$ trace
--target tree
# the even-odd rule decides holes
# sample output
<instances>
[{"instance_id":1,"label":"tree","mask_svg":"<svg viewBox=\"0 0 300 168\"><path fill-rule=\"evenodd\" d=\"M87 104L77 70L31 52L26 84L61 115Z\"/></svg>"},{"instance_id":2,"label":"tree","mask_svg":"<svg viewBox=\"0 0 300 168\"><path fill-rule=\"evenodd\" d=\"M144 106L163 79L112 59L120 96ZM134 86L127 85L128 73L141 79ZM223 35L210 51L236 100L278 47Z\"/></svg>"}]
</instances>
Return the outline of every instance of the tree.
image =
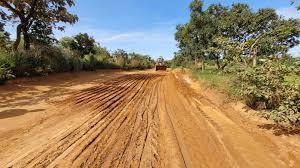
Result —
<instances>
[{"instance_id":1,"label":"tree","mask_svg":"<svg viewBox=\"0 0 300 168\"><path fill-rule=\"evenodd\" d=\"M94 43L96 43L94 38L90 36L86 33L79 33L79 34L74 36L72 40L70 42L69 46L71 50L77 51L80 55L81 57L85 57L83 56L91 53L94 54L95 54L95 48L94 48L96 44Z\"/></svg>"},{"instance_id":2,"label":"tree","mask_svg":"<svg viewBox=\"0 0 300 168\"><path fill-rule=\"evenodd\" d=\"M30 29L28 33L30 38L30 42L34 44L41 45L49 45L57 41L54 36L53 31L51 24L50 24L46 22L41 21L38 21L34 22Z\"/></svg>"},{"instance_id":3,"label":"tree","mask_svg":"<svg viewBox=\"0 0 300 168\"><path fill-rule=\"evenodd\" d=\"M13 0L0 0L1 14L4 19L13 23L17 23L16 34L16 40L13 46L14 50L18 49L20 43L21 37L23 34L24 44L24 48L29 50L32 38L36 37L37 39L41 38L37 37L35 32L42 33L47 36L52 33L52 28L57 28L63 31L64 27L57 24L61 22L73 24L78 20L77 16L72 14L67 11L67 8L74 6L74 0ZM41 32L40 29L45 28L48 30L45 32ZM29 36L34 35L31 37Z\"/></svg>"},{"instance_id":4,"label":"tree","mask_svg":"<svg viewBox=\"0 0 300 168\"><path fill-rule=\"evenodd\" d=\"M205 31L207 35L206 37L207 41L207 45L205 51L208 56L208 59L215 60L218 69L222 68L221 67L220 61L222 52L221 48L222 48L221 44L218 41L218 37L222 36L222 18L227 11L227 8L226 8L219 4L214 5L214 4L210 6L209 6L205 13L206 19L207 17L206 31Z\"/></svg>"},{"instance_id":5,"label":"tree","mask_svg":"<svg viewBox=\"0 0 300 168\"><path fill-rule=\"evenodd\" d=\"M203 49L205 48L207 42L205 36L207 35L201 30L204 30L205 25L206 21L204 17L203 16L203 11L202 9L203 5L202 1L198 0L194 0L190 5L191 16L189 23L182 25L178 25L177 27L177 31L175 35L175 38L178 42L178 46L181 50L182 52L181 53L188 56L191 61L192 59L197 66L199 60L201 60L202 69L204 70L204 64L205 54Z\"/></svg>"},{"instance_id":6,"label":"tree","mask_svg":"<svg viewBox=\"0 0 300 168\"><path fill-rule=\"evenodd\" d=\"M106 63L110 63L113 62L113 59L110 53L107 49L108 48L103 47L102 48L99 44L95 46L94 49L96 54L99 59L99 61Z\"/></svg>"},{"instance_id":7,"label":"tree","mask_svg":"<svg viewBox=\"0 0 300 168\"><path fill-rule=\"evenodd\" d=\"M8 49L8 45L10 42L10 34L4 30L4 24L0 22L0 48L3 49Z\"/></svg>"},{"instance_id":8,"label":"tree","mask_svg":"<svg viewBox=\"0 0 300 168\"><path fill-rule=\"evenodd\" d=\"M63 47L68 49L72 49L70 48L71 46L71 44L74 39L72 37L64 36L66 37L62 37L59 41L59 44Z\"/></svg>"},{"instance_id":9,"label":"tree","mask_svg":"<svg viewBox=\"0 0 300 168\"><path fill-rule=\"evenodd\" d=\"M190 4L191 16L189 23L182 25L177 25L177 32L175 35L176 40L178 41L178 45L181 50L180 54L181 56L185 55L189 57L188 60L193 60L196 65L201 61L201 67L203 71L205 69L204 62L207 59L212 59L216 60L217 67L220 67L219 58L220 60L220 50L217 49L217 43L213 40L221 34L221 25L220 18L227 9L220 5L211 5L205 12L202 8L203 4L202 1L195 0ZM187 60L185 59L178 59L181 60Z\"/></svg>"},{"instance_id":10,"label":"tree","mask_svg":"<svg viewBox=\"0 0 300 168\"><path fill-rule=\"evenodd\" d=\"M129 60L129 57L127 52L121 49L119 49L115 51L112 55L115 63L122 67L124 67L128 64Z\"/></svg>"},{"instance_id":11,"label":"tree","mask_svg":"<svg viewBox=\"0 0 300 168\"><path fill-rule=\"evenodd\" d=\"M129 53L128 56L128 65L129 63L128 67L131 68L144 69L151 68L155 65L154 64L155 61L151 59L151 57L147 55L145 55L134 53Z\"/></svg>"},{"instance_id":12,"label":"tree","mask_svg":"<svg viewBox=\"0 0 300 168\"><path fill-rule=\"evenodd\" d=\"M219 69L224 69L230 61L238 61L244 68L252 64L254 68L257 64L259 58L269 57L274 56L279 57L286 54L289 48L296 46L299 42L300 22L296 19L292 19L286 20L278 16L275 10L270 8L260 9L256 12L253 12L250 7L246 4L237 3L228 8L218 4L211 5L205 10L201 9L203 5L202 1L195 0L190 4L191 14L189 22L185 24L177 26L177 31L175 35L180 50L175 57L177 61L189 62L193 61L197 65L199 58L202 63L202 69L204 69L204 60L210 59L216 61L216 64ZM221 62L221 58L223 62L223 66Z\"/></svg>"},{"instance_id":13,"label":"tree","mask_svg":"<svg viewBox=\"0 0 300 168\"><path fill-rule=\"evenodd\" d=\"M297 10L300 10L300 4L295 2L297 1L295 0L291 0L291 4L296 6Z\"/></svg>"}]
</instances>

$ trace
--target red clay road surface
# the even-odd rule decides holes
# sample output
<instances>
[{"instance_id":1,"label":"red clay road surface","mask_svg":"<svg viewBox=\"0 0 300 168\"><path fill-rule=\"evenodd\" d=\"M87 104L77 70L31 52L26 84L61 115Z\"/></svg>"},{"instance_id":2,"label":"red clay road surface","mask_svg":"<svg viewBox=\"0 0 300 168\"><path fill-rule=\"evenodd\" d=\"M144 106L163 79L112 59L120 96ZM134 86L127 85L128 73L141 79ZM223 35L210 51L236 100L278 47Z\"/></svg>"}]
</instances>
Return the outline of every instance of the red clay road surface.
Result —
<instances>
[{"instance_id":1,"label":"red clay road surface","mask_svg":"<svg viewBox=\"0 0 300 168\"><path fill-rule=\"evenodd\" d=\"M98 71L96 72L83 72L75 74L70 73L53 75L45 77L13 81L6 85L0 87L0 167L102 167L157 167L226 168L238 167L245 168L300 167L300 142L299 134L274 134L272 124L267 124L246 113L242 108L236 108L229 102L215 94L204 90L180 72L162 72L146 71L142 72Z\"/></svg>"}]
</instances>

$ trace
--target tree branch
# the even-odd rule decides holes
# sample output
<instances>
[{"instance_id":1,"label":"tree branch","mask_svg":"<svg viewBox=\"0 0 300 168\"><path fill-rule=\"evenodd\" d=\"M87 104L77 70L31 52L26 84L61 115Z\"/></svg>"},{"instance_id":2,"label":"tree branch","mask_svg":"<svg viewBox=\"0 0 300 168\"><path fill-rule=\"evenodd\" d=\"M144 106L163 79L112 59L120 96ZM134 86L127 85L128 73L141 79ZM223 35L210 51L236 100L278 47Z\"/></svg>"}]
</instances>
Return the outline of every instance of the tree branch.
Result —
<instances>
[{"instance_id":1,"label":"tree branch","mask_svg":"<svg viewBox=\"0 0 300 168\"><path fill-rule=\"evenodd\" d=\"M0 1L3 5L4 6L6 7L14 13L18 14L19 15L20 14L19 11L14 8L5 0L0 0Z\"/></svg>"},{"instance_id":2,"label":"tree branch","mask_svg":"<svg viewBox=\"0 0 300 168\"><path fill-rule=\"evenodd\" d=\"M37 5L38 0L33 0L31 6L30 4L31 8L26 18L24 19L28 20L32 17L35 10L35 8Z\"/></svg>"}]
</instances>

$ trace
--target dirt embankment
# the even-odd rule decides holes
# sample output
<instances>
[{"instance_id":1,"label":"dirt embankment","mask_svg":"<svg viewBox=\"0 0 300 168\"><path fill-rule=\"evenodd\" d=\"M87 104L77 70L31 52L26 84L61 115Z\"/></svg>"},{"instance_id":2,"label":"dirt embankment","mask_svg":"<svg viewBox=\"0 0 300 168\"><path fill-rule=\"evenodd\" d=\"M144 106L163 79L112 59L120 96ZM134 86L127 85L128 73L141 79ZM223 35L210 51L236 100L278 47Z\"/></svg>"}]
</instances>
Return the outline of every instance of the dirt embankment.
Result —
<instances>
[{"instance_id":1,"label":"dirt embankment","mask_svg":"<svg viewBox=\"0 0 300 168\"><path fill-rule=\"evenodd\" d=\"M242 109L235 104L224 101L221 95L203 89L180 72L135 72L99 71L76 74L60 74L43 79L37 78L31 82L23 81L0 87L0 145L0 167L173 167L297 167L300 163L300 140L299 135L288 136L284 135L276 136L270 131L260 128L258 124L265 124L258 120L252 120L253 116L245 115Z\"/></svg>"}]
</instances>

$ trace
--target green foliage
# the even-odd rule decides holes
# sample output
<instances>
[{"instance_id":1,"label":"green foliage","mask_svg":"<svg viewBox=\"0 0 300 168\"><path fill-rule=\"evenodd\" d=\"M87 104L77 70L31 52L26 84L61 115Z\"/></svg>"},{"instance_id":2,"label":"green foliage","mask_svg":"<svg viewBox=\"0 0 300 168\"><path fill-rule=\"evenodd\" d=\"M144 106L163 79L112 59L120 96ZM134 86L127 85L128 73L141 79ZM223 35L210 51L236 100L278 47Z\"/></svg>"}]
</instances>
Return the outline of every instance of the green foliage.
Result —
<instances>
[{"instance_id":1,"label":"green foliage","mask_svg":"<svg viewBox=\"0 0 300 168\"><path fill-rule=\"evenodd\" d=\"M16 29L16 40L14 44L14 50L18 49L20 43L21 35L23 35L24 43L24 49L29 50L31 42L46 43L51 42L52 37L53 33L52 30L57 27L59 30L63 30L65 26L59 26L59 22L74 24L78 19L78 17L68 12L69 8L75 5L75 2L72 0L49 0L45 1L35 0L27 0L17 1L7 0L5 1L0 1L1 13L1 18L12 23L13 24L17 24Z\"/></svg>"},{"instance_id":2,"label":"green foliage","mask_svg":"<svg viewBox=\"0 0 300 168\"><path fill-rule=\"evenodd\" d=\"M4 24L0 22L0 49L4 50L2 49L6 50L10 48L10 42L11 44L10 39L9 34L10 36L10 34L4 30Z\"/></svg>"},{"instance_id":3,"label":"green foliage","mask_svg":"<svg viewBox=\"0 0 300 168\"><path fill-rule=\"evenodd\" d=\"M153 68L154 62L149 56L133 53L129 54L123 50L118 50L111 54L107 49L95 44L94 40L88 36L79 36L84 38L80 43L74 38L64 38L60 41L59 46L55 45L50 45L42 43L37 43L29 50L20 49L19 51L11 52L4 48L0 48L0 80L2 84L6 79L10 79L15 76L18 77L25 76L42 75L50 73L65 72L70 71L93 70L104 68L109 69L109 68L134 69L142 69ZM80 47L72 48L75 41L77 43L86 47ZM81 55L84 53L88 53L83 56ZM86 42L86 40L90 41L91 43ZM89 47L86 46L89 43Z\"/></svg>"},{"instance_id":4,"label":"green foliage","mask_svg":"<svg viewBox=\"0 0 300 168\"><path fill-rule=\"evenodd\" d=\"M199 0L193 0L190 6L191 15L188 23L177 26L177 31L175 35L180 50L176 52L171 65L198 69L200 61L202 67L201 72L198 70L193 70L193 74L205 81L211 86L221 88L227 81L221 77L234 76L227 82L232 86L224 90L235 91L234 95L238 94L246 99L247 104L252 107L269 111L269 117L279 123L288 123L294 125L299 124L300 115L299 108L300 107L299 100L300 63L299 59L291 58L287 53L289 49L299 44L300 30L300 19L286 19L278 15L275 9L268 8L260 9L253 11L249 5L240 3L236 3L229 7L225 7L218 4L211 4L205 11L203 8L203 2ZM218 70L204 70L205 65L210 62L214 61Z\"/></svg>"},{"instance_id":5,"label":"green foliage","mask_svg":"<svg viewBox=\"0 0 300 168\"><path fill-rule=\"evenodd\" d=\"M283 99L283 101L281 102L279 107L271 111L270 117L276 122L279 123L283 123L293 125L300 126L300 85L294 85L287 87L286 86L284 91L285 93Z\"/></svg>"},{"instance_id":6,"label":"green foliage","mask_svg":"<svg viewBox=\"0 0 300 168\"><path fill-rule=\"evenodd\" d=\"M69 48L74 51L78 52L82 58L86 55L91 53L95 54L95 43L96 43L94 38L90 36L86 33L79 33L79 34L74 36L70 41L69 44L66 38L64 40L64 44L62 45L69 45Z\"/></svg>"},{"instance_id":7,"label":"green foliage","mask_svg":"<svg viewBox=\"0 0 300 168\"><path fill-rule=\"evenodd\" d=\"M13 79L14 77L12 74L11 70L8 69L3 67L0 67L0 85L5 83L5 81L9 79Z\"/></svg>"},{"instance_id":8,"label":"green foliage","mask_svg":"<svg viewBox=\"0 0 300 168\"><path fill-rule=\"evenodd\" d=\"M195 0L190 4L191 14L189 22L185 24L177 26L177 31L175 34L175 39L177 40L180 51L176 53L175 61L180 64L193 64L197 65L199 61L203 62L205 60L215 60L216 64L219 69L224 69L231 61L238 61L243 63L245 67L248 66L256 66L259 59L276 56L276 57L280 57L288 52L289 49L299 44L300 30L300 21L297 19L290 19L286 20L278 15L274 9L266 8L253 11L248 4L237 3L228 8L218 4L212 4L205 10L201 9L203 5L202 1Z\"/></svg>"},{"instance_id":9,"label":"green foliage","mask_svg":"<svg viewBox=\"0 0 300 168\"><path fill-rule=\"evenodd\" d=\"M286 76L285 79L285 81L291 84L293 84L300 85L300 76L298 75L289 75L291 76Z\"/></svg>"},{"instance_id":10,"label":"green foliage","mask_svg":"<svg viewBox=\"0 0 300 168\"><path fill-rule=\"evenodd\" d=\"M129 56L129 61L128 68L135 69L146 69L153 68L154 66L154 62L149 56L145 55L138 54L134 53L130 53Z\"/></svg>"},{"instance_id":11,"label":"green foliage","mask_svg":"<svg viewBox=\"0 0 300 168\"><path fill-rule=\"evenodd\" d=\"M116 50L115 52L113 52L112 56L114 61L119 67L124 68L128 65L129 61L128 54L127 52L121 49Z\"/></svg>"},{"instance_id":12,"label":"green foliage","mask_svg":"<svg viewBox=\"0 0 300 168\"><path fill-rule=\"evenodd\" d=\"M90 55L85 55L83 59L84 62L83 67L85 70L93 70L91 71L95 70L97 64L97 60L94 54L88 54Z\"/></svg>"},{"instance_id":13,"label":"green foliage","mask_svg":"<svg viewBox=\"0 0 300 168\"><path fill-rule=\"evenodd\" d=\"M207 68L207 69L203 71L199 69L192 69L192 76L197 79L198 78L199 78L209 86L213 88L217 88L224 91L229 91L230 87L230 85L231 75L222 73L217 73L217 70L213 68Z\"/></svg>"},{"instance_id":14,"label":"green foliage","mask_svg":"<svg viewBox=\"0 0 300 168\"><path fill-rule=\"evenodd\" d=\"M43 66L45 74L46 73L53 72L65 72L70 70L69 57L73 57L66 55L69 53L63 51L61 48L54 46L48 46L43 45L39 46L36 46L34 49L36 55L34 57L41 58L42 63L41 66L42 68Z\"/></svg>"},{"instance_id":15,"label":"green foliage","mask_svg":"<svg viewBox=\"0 0 300 168\"><path fill-rule=\"evenodd\" d=\"M71 43L73 42L74 38L66 36L64 37L62 37L59 41L59 46L60 44L63 48L67 49L71 49Z\"/></svg>"},{"instance_id":16,"label":"green foliage","mask_svg":"<svg viewBox=\"0 0 300 168\"><path fill-rule=\"evenodd\" d=\"M71 69L71 71L77 72L83 69L84 65L84 62L82 58L78 57L74 56L76 57L70 57L69 60L70 65Z\"/></svg>"},{"instance_id":17,"label":"green foliage","mask_svg":"<svg viewBox=\"0 0 300 168\"><path fill-rule=\"evenodd\" d=\"M11 54L6 51L2 49L1 51L0 49L0 84L3 84L6 80L14 78L14 74L13 76L12 73L11 69L13 65L12 65L10 60Z\"/></svg>"},{"instance_id":18,"label":"green foliage","mask_svg":"<svg viewBox=\"0 0 300 168\"><path fill-rule=\"evenodd\" d=\"M300 118L300 113L299 109L300 105L299 97L300 89L299 85L293 85L284 81L287 75L291 74L292 69L280 61L276 62L268 60L255 68L248 68L247 70L239 72L234 81L234 85L238 93L246 99L248 105L255 108L261 109L265 109L270 111L270 117L276 122L293 124L291 125L299 124Z\"/></svg>"}]
</instances>

